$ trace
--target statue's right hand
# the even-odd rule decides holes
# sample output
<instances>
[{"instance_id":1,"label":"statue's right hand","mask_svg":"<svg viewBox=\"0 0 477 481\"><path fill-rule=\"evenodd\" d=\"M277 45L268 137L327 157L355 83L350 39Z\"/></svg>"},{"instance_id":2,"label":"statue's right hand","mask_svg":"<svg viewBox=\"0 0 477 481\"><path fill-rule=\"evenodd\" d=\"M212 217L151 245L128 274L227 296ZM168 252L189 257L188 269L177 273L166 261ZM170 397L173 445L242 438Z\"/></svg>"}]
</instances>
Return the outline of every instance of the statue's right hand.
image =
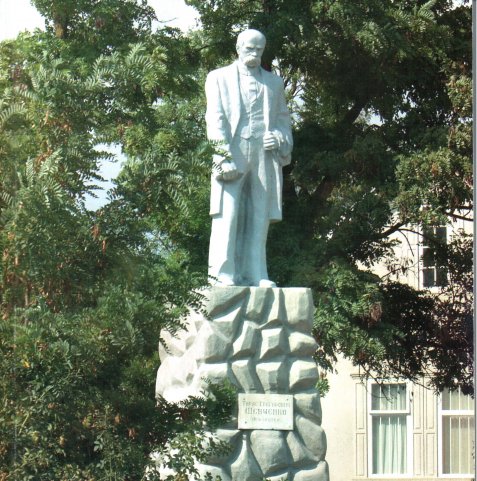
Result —
<instances>
[{"instance_id":1,"label":"statue's right hand","mask_svg":"<svg viewBox=\"0 0 477 481\"><path fill-rule=\"evenodd\" d=\"M236 164L231 160L221 163L217 170L218 170L216 177L217 180L228 181L232 181L238 178L243 174L238 171Z\"/></svg>"}]
</instances>

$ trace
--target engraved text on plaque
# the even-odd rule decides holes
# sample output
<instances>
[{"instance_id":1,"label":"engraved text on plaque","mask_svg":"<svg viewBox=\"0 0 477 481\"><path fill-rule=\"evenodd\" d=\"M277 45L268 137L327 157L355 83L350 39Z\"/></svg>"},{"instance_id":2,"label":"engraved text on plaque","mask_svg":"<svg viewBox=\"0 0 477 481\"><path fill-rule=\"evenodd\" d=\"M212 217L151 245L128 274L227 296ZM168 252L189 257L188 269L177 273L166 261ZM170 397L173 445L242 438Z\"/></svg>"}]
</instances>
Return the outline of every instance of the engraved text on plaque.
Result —
<instances>
[{"instance_id":1,"label":"engraved text on plaque","mask_svg":"<svg viewBox=\"0 0 477 481\"><path fill-rule=\"evenodd\" d=\"M239 394L238 425L239 429L289 430L293 430L293 395L271 394Z\"/></svg>"}]
</instances>

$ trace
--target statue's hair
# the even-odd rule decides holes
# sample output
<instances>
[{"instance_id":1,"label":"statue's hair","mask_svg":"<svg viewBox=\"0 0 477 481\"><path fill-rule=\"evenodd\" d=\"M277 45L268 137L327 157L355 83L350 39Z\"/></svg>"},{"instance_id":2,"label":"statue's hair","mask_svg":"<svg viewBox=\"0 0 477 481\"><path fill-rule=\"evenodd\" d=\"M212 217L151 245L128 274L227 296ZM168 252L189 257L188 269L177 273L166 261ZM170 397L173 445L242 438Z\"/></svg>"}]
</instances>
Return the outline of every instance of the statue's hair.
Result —
<instances>
[{"instance_id":1,"label":"statue's hair","mask_svg":"<svg viewBox=\"0 0 477 481\"><path fill-rule=\"evenodd\" d=\"M236 47L239 48L247 39L248 38L252 36L257 36L263 38L264 42L266 42L266 38L264 34L257 30L253 29L247 29L243 31L237 36L237 38Z\"/></svg>"}]
</instances>

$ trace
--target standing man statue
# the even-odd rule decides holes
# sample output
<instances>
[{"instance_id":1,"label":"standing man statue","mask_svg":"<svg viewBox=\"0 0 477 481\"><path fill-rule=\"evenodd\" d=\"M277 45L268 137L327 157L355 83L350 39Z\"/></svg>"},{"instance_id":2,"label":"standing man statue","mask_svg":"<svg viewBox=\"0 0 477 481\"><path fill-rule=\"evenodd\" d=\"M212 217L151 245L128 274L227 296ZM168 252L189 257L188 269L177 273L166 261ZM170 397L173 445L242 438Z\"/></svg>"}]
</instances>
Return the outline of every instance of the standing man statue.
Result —
<instances>
[{"instance_id":1,"label":"standing man statue","mask_svg":"<svg viewBox=\"0 0 477 481\"><path fill-rule=\"evenodd\" d=\"M214 155L211 191L211 206L212 226L209 253L209 276L213 284L226 286L243 285L266 287L276 287L275 283L268 279L266 260L266 245L269 223L282 220L282 166L290 164L292 145L291 122L285 99L283 83L281 78L261 68L261 59L266 40L263 34L256 30L248 29L239 34L236 45L238 60L232 64L209 73L205 86L207 101L206 121L208 138L216 143L218 154Z\"/></svg>"}]
</instances>

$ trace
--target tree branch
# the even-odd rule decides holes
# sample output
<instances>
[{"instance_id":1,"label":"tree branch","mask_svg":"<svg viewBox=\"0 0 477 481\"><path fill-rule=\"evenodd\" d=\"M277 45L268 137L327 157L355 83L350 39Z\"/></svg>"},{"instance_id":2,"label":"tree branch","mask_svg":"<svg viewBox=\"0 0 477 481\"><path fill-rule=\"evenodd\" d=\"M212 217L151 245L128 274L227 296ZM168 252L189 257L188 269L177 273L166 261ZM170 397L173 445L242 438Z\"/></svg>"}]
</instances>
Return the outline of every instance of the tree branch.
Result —
<instances>
[{"instance_id":1,"label":"tree branch","mask_svg":"<svg viewBox=\"0 0 477 481\"><path fill-rule=\"evenodd\" d=\"M405 222L400 222L390 227L385 231L381 233L378 237L378 238L382 239L387 237L392 234L400 230L405 224Z\"/></svg>"},{"instance_id":2,"label":"tree branch","mask_svg":"<svg viewBox=\"0 0 477 481\"><path fill-rule=\"evenodd\" d=\"M455 213L447 212L449 213L445 213L450 217L451 217L455 219L464 220L464 221L473 222L473 217L466 217Z\"/></svg>"},{"instance_id":3,"label":"tree branch","mask_svg":"<svg viewBox=\"0 0 477 481\"><path fill-rule=\"evenodd\" d=\"M362 99L360 100L356 100L356 101L352 107L347 111L343 118L341 122L344 125L350 125L354 123L359 116L362 110L365 106L367 102L367 99Z\"/></svg>"}]
</instances>

